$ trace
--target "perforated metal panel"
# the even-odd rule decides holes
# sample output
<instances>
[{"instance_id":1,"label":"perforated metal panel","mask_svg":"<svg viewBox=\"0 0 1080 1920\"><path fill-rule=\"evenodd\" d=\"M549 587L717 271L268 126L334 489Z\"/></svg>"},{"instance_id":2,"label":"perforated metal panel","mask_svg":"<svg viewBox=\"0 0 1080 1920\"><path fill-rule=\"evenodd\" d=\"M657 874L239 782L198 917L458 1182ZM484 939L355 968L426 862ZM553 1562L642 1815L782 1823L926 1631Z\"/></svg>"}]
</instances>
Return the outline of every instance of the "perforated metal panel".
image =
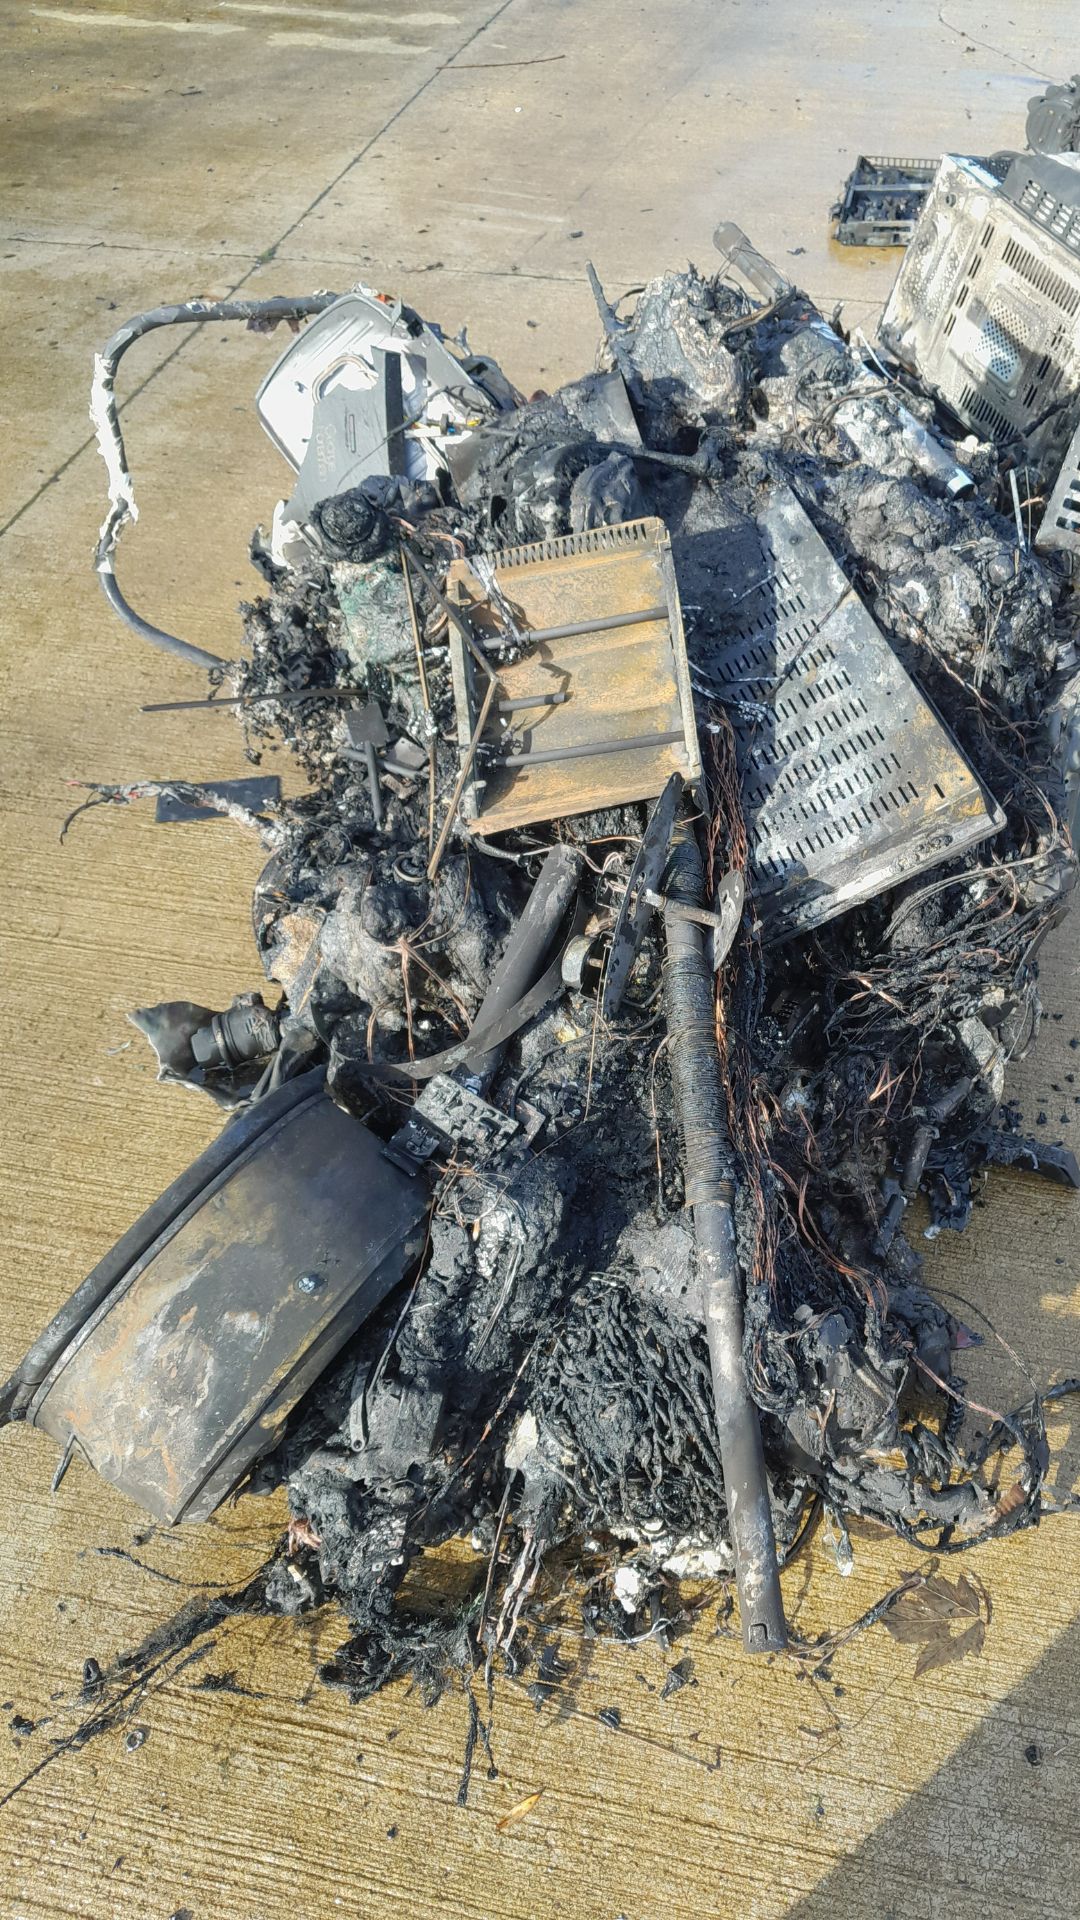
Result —
<instances>
[{"instance_id":1,"label":"perforated metal panel","mask_svg":"<svg viewBox=\"0 0 1080 1920\"><path fill-rule=\"evenodd\" d=\"M1080 387L1080 210L1051 195L1029 173L1036 160L1014 159L1002 183L983 162L954 156L943 157L885 311L880 328L883 343L980 436L1000 444L1027 433L1027 457L1034 463L1057 460L1076 419L1075 397Z\"/></svg>"},{"instance_id":2,"label":"perforated metal panel","mask_svg":"<svg viewBox=\"0 0 1080 1920\"><path fill-rule=\"evenodd\" d=\"M1036 537L1038 548L1080 552L1080 424L1078 426L1067 449Z\"/></svg>"},{"instance_id":3,"label":"perforated metal panel","mask_svg":"<svg viewBox=\"0 0 1080 1920\"><path fill-rule=\"evenodd\" d=\"M806 931L928 866L955 855L1001 826L1004 818L836 565L792 492L778 487L757 526L732 534L717 586L721 607L729 603L718 642L692 671L700 689L721 697L733 716L739 754L744 808L751 837L751 877L757 909L773 938Z\"/></svg>"}]
</instances>

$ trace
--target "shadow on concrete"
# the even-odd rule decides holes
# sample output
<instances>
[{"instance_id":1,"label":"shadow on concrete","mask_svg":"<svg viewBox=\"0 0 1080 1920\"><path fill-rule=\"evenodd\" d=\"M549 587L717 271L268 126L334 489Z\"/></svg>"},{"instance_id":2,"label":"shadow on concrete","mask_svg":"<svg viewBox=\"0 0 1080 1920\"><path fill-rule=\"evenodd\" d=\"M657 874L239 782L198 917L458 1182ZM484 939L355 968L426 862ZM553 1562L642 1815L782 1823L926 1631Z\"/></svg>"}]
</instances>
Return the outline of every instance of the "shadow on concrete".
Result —
<instances>
[{"instance_id":1,"label":"shadow on concrete","mask_svg":"<svg viewBox=\"0 0 1080 1920\"><path fill-rule=\"evenodd\" d=\"M1076 1769L1080 1739L1072 1709L1080 1676L1080 1624L1064 1632L1018 1687L993 1706L946 1763L810 1893L789 1908L784 1920L1022 1920L1075 1920L1080 1911L1076 1842ZM932 1718L937 1705L928 1691L923 1713Z\"/></svg>"}]
</instances>

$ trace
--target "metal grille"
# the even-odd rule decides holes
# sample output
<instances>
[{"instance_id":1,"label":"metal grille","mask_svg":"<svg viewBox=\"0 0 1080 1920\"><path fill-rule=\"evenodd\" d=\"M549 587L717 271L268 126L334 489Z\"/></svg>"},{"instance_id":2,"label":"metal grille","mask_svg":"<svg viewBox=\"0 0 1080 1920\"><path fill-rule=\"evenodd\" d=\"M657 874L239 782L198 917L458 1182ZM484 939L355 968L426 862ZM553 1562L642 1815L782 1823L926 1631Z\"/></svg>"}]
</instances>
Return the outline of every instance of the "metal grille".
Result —
<instances>
[{"instance_id":1,"label":"metal grille","mask_svg":"<svg viewBox=\"0 0 1080 1920\"><path fill-rule=\"evenodd\" d=\"M566 559L577 555L621 552L647 546L655 537L655 522L646 518L599 527L575 534L551 537L544 540L503 549L498 553L496 563L499 571L535 564L542 561Z\"/></svg>"},{"instance_id":2,"label":"metal grille","mask_svg":"<svg viewBox=\"0 0 1080 1920\"><path fill-rule=\"evenodd\" d=\"M738 746L744 805L751 841L751 875L757 908L772 938L807 930L908 876L956 854L1001 826L1003 818L844 577L790 489L777 487L757 527L732 534L717 592L731 605L713 649L692 672L701 690L722 698L732 715Z\"/></svg>"},{"instance_id":3,"label":"metal grille","mask_svg":"<svg viewBox=\"0 0 1080 1920\"><path fill-rule=\"evenodd\" d=\"M1013 386L1020 368L1020 346L998 303L999 311L990 313L984 321L974 349L975 356L1000 383L1008 388Z\"/></svg>"},{"instance_id":4,"label":"metal grille","mask_svg":"<svg viewBox=\"0 0 1080 1920\"><path fill-rule=\"evenodd\" d=\"M1074 253L1080 253L1080 209L1061 199L1030 173L1021 186L1018 182L1017 203L1029 217L1047 230Z\"/></svg>"},{"instance_id":5,"label":"metal grille","mask_svg":"<svg viewBox=\"0 0 1080 1920\"><path fill-rule=\"evenodd\" d=\"M500 703L489 711L473 657L452 624L449 639L459 738L466 776L461 795L462 813L482 835L657 796L675 770L690 782L700 774L700 755L670 539L661 520L646 518L518 546L493 556L494 583L525 644L515 657L503 659L494 647ZM473 563L458 559L448 571L448 595L471 616L480 643L505 633L505 613L494 607Z\"/></svg>"}]
</instances>

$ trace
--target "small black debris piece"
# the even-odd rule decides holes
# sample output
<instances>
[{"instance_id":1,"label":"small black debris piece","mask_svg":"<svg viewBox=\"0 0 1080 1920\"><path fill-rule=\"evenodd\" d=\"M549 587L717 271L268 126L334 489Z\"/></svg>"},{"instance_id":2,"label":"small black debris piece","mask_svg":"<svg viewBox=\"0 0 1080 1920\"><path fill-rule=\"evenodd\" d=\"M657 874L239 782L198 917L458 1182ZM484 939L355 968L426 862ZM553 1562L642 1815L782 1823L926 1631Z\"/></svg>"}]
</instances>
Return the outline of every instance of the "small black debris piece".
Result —
<instances>
[{"instance_id":1,"label":"small black debris piece","mask_svg":"<svg viewBox=\"0 0 1080 1920\"><path fill-rule=\"evenodd\" d=\"M669 1670L660 1692L660 1700L667 1700L689 1685L698 1684L693 1678L693 1663L691 1657L687 1656L680 1660Z\"/></svg>"},{"instance_id":2,"label":"small black debris piece","mask_svg":"<svg viewBox=\"0 0 1080 1920\"><path fill-rule=\"evenodd\" d=\"M238 806L256 814L281 802L281 782L279 776L258 776L218 782L185 783L224 802ZM158 794L154 816L158 823L169 824L207 820L218 820L227 817L219 808L199 804L197 800L178 797L167 793Z\"/></svg>"},{"instance_id":3,"label":"small black debris piece","mask_svg":"<svg viewBox=\"0 0 1080 1920\"><path fill-rule=\"evenodd\" d=\"M1038 1173L1051 1180L1074 1189L1080 1188L1080 1164L1075 1153L1061 1143L1053 1144L998 1129L990 1129L980 1136L980 1144L988 1164L1015 1166ZM1062 1123L1070 1121L1071 1115L1066 1111L1061 1116Z\"/></svg>"}]
</instances>

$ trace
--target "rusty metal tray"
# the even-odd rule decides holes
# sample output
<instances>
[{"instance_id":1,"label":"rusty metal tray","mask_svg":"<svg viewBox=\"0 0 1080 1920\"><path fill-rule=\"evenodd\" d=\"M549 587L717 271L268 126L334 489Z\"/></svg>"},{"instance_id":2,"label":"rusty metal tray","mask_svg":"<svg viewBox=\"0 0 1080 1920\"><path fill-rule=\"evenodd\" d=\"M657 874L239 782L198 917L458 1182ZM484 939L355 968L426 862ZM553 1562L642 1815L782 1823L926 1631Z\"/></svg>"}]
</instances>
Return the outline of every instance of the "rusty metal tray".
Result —
<instances>
[{"instance_id":1,"label":"rusty metal tray","mask_svg":"<svg viewBox=\"0 0 1080 1920\"><path fill-rule=\"evenodd\" d=\"M674 771L692 782L701 771L680 607L668 535L660 519L646 518L505 550L494 558L494 584L528 643L530 632L547 634L508 665L491 653L498 680L498 698L481 738L473 775L462 793L462 811L474 831L482 834L658 796ZM460 747L464 757L478 725L484 688L460 635L451 625L450 644ZM469 616L480 641L506 630L469 560L455 561L448 579L448 594ZM556 696L556 704L540 705L545 696Z\"/></svg>"}]
</instances>

